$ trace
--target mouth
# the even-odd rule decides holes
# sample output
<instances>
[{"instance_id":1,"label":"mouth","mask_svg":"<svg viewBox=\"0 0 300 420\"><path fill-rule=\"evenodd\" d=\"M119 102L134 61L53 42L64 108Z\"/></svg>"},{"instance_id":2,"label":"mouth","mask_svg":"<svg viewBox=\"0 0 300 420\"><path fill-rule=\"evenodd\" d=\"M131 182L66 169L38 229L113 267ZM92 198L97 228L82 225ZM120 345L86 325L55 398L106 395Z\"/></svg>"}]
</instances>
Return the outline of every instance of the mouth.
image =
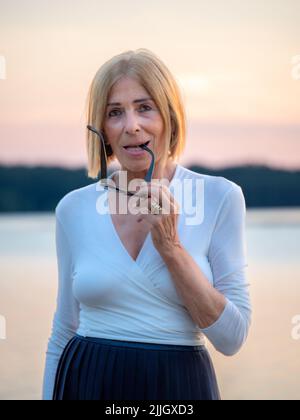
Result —
<instances>
[{"instance_id":1,"label":"mouth","mask_svg":"<svg viewBox=\"0 0 300 420\"><path fill-rule=\"evenodd\" d=\"M148 145L150 142L150 140L144 143L137 144L133 144L125 146L123 146L124 149L129 150L139 150L144 146L148 146Z\"/></svg>"}]
</instances>

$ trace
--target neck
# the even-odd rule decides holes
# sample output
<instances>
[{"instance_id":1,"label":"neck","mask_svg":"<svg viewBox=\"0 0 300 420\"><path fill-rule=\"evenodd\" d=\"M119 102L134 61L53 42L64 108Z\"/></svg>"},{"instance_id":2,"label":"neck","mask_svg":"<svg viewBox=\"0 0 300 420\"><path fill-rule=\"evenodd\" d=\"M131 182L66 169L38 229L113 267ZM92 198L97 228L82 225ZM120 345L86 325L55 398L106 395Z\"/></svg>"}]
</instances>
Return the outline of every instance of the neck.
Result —
<instances>
[{"instance_id":1,"label":"neck","mask_svg":"<svg viewBox=\"0 0 300 420\"><path fill-rule=\"evenodd\" d=\"M155 166L153 172L152 179L159 180L164 179L168 179L170 183L174 175L176 168L176 163L173 161L169 160L165 166L163 166L158 162ZM121 167L121 171L126 171L127 173L127 188L128 190L129 183L134 179L144 179L147 173L147 169L139 172L131 171L123 167ZM115 183L118 188L120 184L119 181L119 173L117 173L113 178ZM126 187L123 184L124 183L122 180L122 187Z\"/></svg>"}]
</instances>

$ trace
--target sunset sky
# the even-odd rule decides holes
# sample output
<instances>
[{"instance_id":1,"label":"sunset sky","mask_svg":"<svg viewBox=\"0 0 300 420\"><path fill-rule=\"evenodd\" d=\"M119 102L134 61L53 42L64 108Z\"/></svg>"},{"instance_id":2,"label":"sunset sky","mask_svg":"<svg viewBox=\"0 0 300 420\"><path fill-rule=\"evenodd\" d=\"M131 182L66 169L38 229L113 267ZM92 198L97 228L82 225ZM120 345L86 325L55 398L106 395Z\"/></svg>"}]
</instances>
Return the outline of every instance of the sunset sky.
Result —
<instances>
[{"instance_id":1,"label":"sunset sky","mask_svg":"<svg viewBox=\"0 0 300 420\"><path fill-rule=\"evenodd\" d=\"M300 0L168 0L147 2L132 0L117 0L112 2L99 0L25 0L0 0L0 91L0 163L57 164L71 166L86 165L84 108L89 85L98 68L114 55L129 49L148 48L158 55L175 75L182 92L186 109L188 127L186 148L181 160L181 164L200 163L215 167L233 164L257 163L286 168L300 168Z\"/></svg>"}]
</instances>

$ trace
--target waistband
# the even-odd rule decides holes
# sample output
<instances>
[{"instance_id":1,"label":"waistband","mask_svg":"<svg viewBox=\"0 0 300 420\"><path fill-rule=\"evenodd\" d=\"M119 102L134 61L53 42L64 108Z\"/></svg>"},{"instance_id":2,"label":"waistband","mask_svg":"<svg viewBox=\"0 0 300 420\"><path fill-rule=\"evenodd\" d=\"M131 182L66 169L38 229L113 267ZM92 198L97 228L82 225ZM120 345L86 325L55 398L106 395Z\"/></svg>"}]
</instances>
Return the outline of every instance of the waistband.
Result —
<instances>
[{"instance_id":1,"label":"waistband","mask_svg":"<svg viewBox=\"0 0 300 420\"><path fill-rule=\"evenodd\" d=\"M186 345L161 344L157 343L152 343L129 341L118 340L112 339L108 339L97 337L86 337L76 334L75 338L86 342L90 342L98 344L112 346L133 348L137 348L151 350L156 350L179 351L205 351L206 349L205 345L198 345L194 346Z\"/></svg>"}]
</instances>

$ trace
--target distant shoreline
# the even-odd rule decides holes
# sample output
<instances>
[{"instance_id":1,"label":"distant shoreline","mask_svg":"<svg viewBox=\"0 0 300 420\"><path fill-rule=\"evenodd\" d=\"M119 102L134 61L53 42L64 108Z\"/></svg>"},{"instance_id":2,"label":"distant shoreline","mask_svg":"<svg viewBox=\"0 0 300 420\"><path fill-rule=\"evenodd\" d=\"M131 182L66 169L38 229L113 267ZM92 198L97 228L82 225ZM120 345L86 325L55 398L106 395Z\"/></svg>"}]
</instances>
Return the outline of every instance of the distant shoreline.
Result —
<instances>
[{"instance_id":1,"label":"distant shoreline","mask_svg":"<svg viewBox=\"0 0 300 420\"><path fill-rule=\"evenodd\" d=\"M72 190L94 183L96 179L88 178L86 168L73 169L51 166L28 166L18 165L14 166L0 165L0 213L23 212L52 212L61 198ZM213 169L195 164L186 167L193 171L209 175L224 177L236 183L242 188L245 198L247 208L292 208L300 207L300 170L294 170L276 169L260 165L248 165L232 167L227 167L220 169ZM112 166L108 170L108 175L113 171Z\"/></svg>"}]
</instances>

